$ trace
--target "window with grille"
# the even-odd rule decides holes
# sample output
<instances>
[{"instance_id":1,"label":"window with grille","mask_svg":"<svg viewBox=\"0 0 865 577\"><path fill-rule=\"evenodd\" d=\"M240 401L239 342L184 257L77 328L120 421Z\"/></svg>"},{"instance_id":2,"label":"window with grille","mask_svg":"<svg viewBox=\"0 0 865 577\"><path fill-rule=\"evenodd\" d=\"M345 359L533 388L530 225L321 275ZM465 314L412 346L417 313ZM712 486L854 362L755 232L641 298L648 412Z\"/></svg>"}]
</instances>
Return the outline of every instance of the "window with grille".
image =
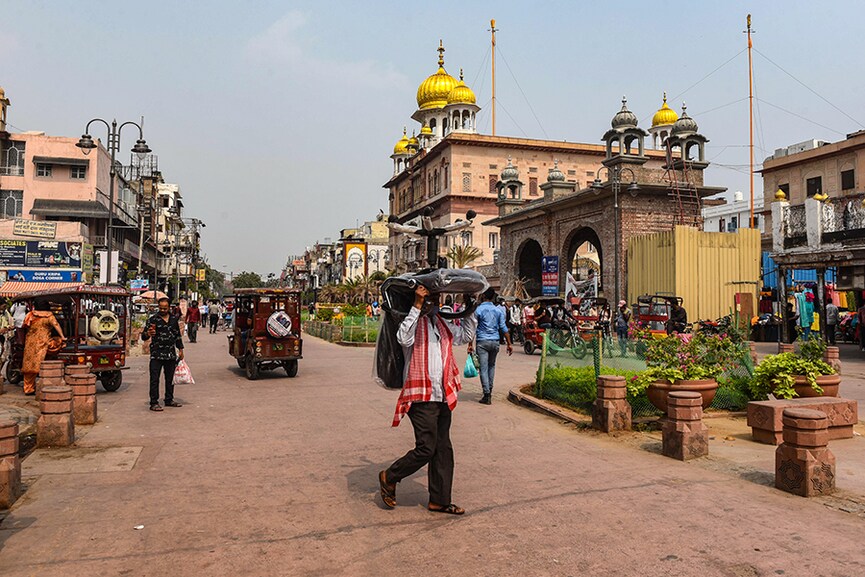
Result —
<instances>
[{"instance_id":1,"label":"window with grille","mask_svg":"<svg viewBox=\"0 0 865 577\"><path fill-rule=\"evenodd\" d=\"M841 186L842 190L851 190L855 188L855 174L853 169L848 170L841 172Z\"/></svg>"},{"instance_id":2,"label":"window with grille","mask_svg":"<svg viewBox=\"0 0 865 577\"><path fill-rule=\"evenodd\" d=\"M568 176L575 176L576 174L576 170L568 170L567 173Z\"/></svg>"},{"instance_id":3,"label":"window with grille","mask_svg":"<svg viewBox=\"0 0 865 577\"><path fill-rule=\"evenodd\" d=\"M2 217L9 218L19 217L22 215L23 203L23 190L0 190L0 209Z\"/></svg>"},{"instance_id":4,"label":"window with grille","mask_svg":"<svg viewBox=\"0 0 865 577\"><path fill-rule=\"evenodd\" d=\"M537 177L529 177L529 194L533 196L538 195L538 181Z\"/></svg>"},{"instance_id":5,"label":"window with grille","mask_svg":"<svg viewBox=\"0 0 865 577\"><path fill-rule=\"evenodd\" d=\"M24 156L26 143L22 141L9 141L2 150L2 154L0 154L0 175L19 176L23 176L24 172Z\"/></svg>"},{"instance_id":6,"label":"window with grille","mask_svg":"<svg viewBox=\"0 0 865 577\"><path fill-rule=\"evenodd\" d=\"M822 192L822 177L817 176L806 180L806 185L807 197L812 197Z\"/></svg>"},{"instance_id":7,"label":"window with grille","mask_svg":"<svg viewBox=\"0 0 865 577\"><path fill-rule=\"evenodd\" d=\"M529 167L528 172L531 173L537 173L538 170L537 167Z\"/></svg>"},{"instance_id":8,"label":"window with grille","mask_svg":"<svg viewBox=\"0 0 865 577\"><path fill-rule=\"evenodd\" d=\"M496 186L498 182L498 175L492 174L490 175L489 176L489 193L493 194L497 194L497 190Z\"/></svg>"},{"instance_id":9,"label":"window with grille","mask_svg":"<svg viewBox=\"0 0 865 577\"><path fill-rule=\"evenodd\" d=\"M488 244L489 248L493 249L497 249L498 247L498 233L494 232L490 232L488 238Z\"/></svg>"},{"instance_id":10,"label":"window with grille","mask_svg":"<svg viewBox=\"0 0 865 577\"><path fill-rule=\"evenodd\" d=\"M462 192L471 192L471 173L462 173Z\"/></svg>"},{"instance_id":11,"label":"window with grille","mask_svg":"<svg viewBox=\"0 0 865 577\"><path fill-rule=\"evenodd\" d=\"M51 177L52 175L53 168L51 164L37 163L37 177Z\"/></svg>"}]
</instances>

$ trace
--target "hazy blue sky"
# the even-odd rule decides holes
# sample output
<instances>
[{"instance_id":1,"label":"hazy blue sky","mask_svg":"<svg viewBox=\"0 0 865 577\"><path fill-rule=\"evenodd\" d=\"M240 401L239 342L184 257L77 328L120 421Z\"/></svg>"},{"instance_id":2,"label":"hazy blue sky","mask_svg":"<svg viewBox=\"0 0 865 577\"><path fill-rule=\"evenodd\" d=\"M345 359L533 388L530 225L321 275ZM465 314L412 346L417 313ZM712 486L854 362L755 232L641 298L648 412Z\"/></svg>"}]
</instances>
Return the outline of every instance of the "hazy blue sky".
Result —
<instances>
[{"instance_id":1,"label":"hazy blue sky","mask_svg":"<svg viewBox=\"0 0 865 577\"><path fill-rule=\"evenodd\" d=\"M747 192L748 92L744 29L746 12L753 12L755 48L854 119L850 119L755 52L755 77L759 109L757 162L779 147L812 138L837 140L862 127L864 80L859 62L863 4L854 1L818 2L433 2L285 2L263 0L190 2L0 0L0 82L13 102L8 118L16 130L42 130L53 135L79 136L90 117L146 118L146 136L168 181L180 183L189 215L205 220L204 251L215 268L279 271L287 255L373 216L388 203L382 185L392 174L391 150L414 109L417 85L436 68L438 38L445 40L447 70L455 76L461 66L482 107L490 100L488 19L498 19L498 134L597 143L625 94L646 128L666 89L676 111L683 100L710 142L708 183ZM489 106L479 116L480 131L489 132ZM730 62L695 87L691 87L731 58Z\"/></svg>"}]
</instances>

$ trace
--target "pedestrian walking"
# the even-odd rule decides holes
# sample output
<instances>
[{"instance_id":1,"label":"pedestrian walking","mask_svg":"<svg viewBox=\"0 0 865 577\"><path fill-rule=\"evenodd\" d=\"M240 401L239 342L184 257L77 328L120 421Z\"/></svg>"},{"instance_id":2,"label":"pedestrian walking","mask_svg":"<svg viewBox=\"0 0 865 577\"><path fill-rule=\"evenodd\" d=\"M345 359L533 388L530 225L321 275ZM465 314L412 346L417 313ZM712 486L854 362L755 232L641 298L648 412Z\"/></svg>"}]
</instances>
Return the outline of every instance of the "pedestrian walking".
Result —
<instances>
[{"instance_id":1,"label":"pedestrian walking","mask_svg":"<svg viewBox=\"0 0 865 577\"><path fill-rule=\"evenodd\" d=\"M523 308L521 299L517 298L509 309L509 327L511 334L511 343L523 342L522 330L523 316Z\"/></svg>"},{"instance_id":2,"label":"pedestrian walking","mask_svg":"<svg viewBox=\"0 0 865 577\"><path fill-rule=\"evenodd\" d=\"M615 327L618 341L620 348L621 356L625 357L627 352L629 325L632 314L631 310L628 308L625 300L621 300L618 304L616 316Z\"/></svg>"},{"instance_id":3,"label":"pedestrian walking","mask_svg":"<svg viewBox=\"0 0 865 577\"><path fill-rule=\"evenodd\" d=\"M483 391L483 395L479 402L487 405L491 405L491 395L494 383L496 361L500 348L499 338L502 334L505 338L507 354L511 355L513 351L509 332L505 322L505 316L501 309L494 304L496 294L492 287L482 294L482 302L475 311L474 315L477 320L476 341L476 347L469 344L469 354L476 348L480 365L479 372Z\"/></svg>"},{"instance_id":4,"label":"pedestrian walking","mask_svg":"<svg viewBox=\"0 0 865 577\"><path fill-rule=\"evenodd\" d=\"M201 321L201 313L197 301L192 301L187 309L185 317L188 333L190 343L197 343L197 331Z\"/></svg>"},{"instance_id":5,"label":"pedestrian walking","mask_svg":"<svg viewBox=\"0 0 865 577\"><path fill-rule=\"evenodd\" d=\"M4 300L0 300L0 348L0 367L1 369L8 359L14 335L15 329L13 317L8 310L8 301ZM0 383L4 382L5 379L1 371L0 374Z\"/></svg>"},{"instance_id":6,"label":"pedestrian walking","mask_svg":"<svg viewBox=\"0 0 865 577\"><path fill-rule=\"evenodd\" d=\"M829 344L833 346L836 344L836 334L839 317L839 311L837 306L830 300L825 307L825 317L826 334Z\"/></svg>"},{"instance_id":7,"label":"pedestrian walking","mask_svg":"<svg viewBox=\"0 0 865 577\"><path fill-rule=\"evenodd\" d=\"M34 310L28 313L23 323L23 327L26 331L24 355L22 365L24 395L35 395L35 388L36 378L40 370L42 362L46 356L55 331L61 340L66 340L62 329L51 311L50 302L43 300L37 300L34 306Z\"/></svg>"},{"instance_id":8,"label":"pedestrian walking","mask_svg":"<svg viewBox=\"0 0 865 577\"><path fill-rule=\"evenodd\" d=\"M151 361L149 366L150 386L150 411L163 411L159 403L159 385L160 377L164 372L165 384L164 406L169 407L182 407L180 403L174 401L173 395L174 391L173 378L178 361L184 359L184 347L178 318L170 314L170 302L168 298L163 298L158 301L159 311L149 318L142 334L142 340L146 341L153 338L150 348Z\"/></svg>"},{"instance_id":9,"label":"pedestrian walking","mask_svg":"<svg viewBox=\"0 0 865 577\"><path fill-rule=\"evenodd\" d=\"M860 346L860 351L865 351L865 302L863 305L859 307L857 311L858 323L858 331Z\"/></svg>"},{"instance_id":10,"label":"pedestrian walking","mask_svg":"<svg viewBox=\"0 0 865 577\"><path fill-rule=\"evenodd\" d=\"M397 341L401 346L405 362L403 386L394 415L393 426L398 426L403 416L408 415L414 429L415 447L379 474L380 492L383 501L388 508L396 507L396 484L428 464L429 511L461 515L466 511L452 503L452 486L454 466L454 455L450 437L452 413L457 403L457 394L461 387L459 377L460 373L453 355L453 347L470 343L474 337L476 323L472 314L459 326L443 319L438 312L439 296L430 294L425 287L419 285L415 291L414 305L398 328Z\"/></svg>"},{"instance_id":11,"label":"pedestrian walking","mask_svg":"<svg viewBox=\"0 0 865 577\"><path fill-rule=\"evenodd\" d=\"M222 308L218 300L213 300L208 309L209 332L214 335L217 331L219 320L222 314Z\"/></svg>"}]
</instances>

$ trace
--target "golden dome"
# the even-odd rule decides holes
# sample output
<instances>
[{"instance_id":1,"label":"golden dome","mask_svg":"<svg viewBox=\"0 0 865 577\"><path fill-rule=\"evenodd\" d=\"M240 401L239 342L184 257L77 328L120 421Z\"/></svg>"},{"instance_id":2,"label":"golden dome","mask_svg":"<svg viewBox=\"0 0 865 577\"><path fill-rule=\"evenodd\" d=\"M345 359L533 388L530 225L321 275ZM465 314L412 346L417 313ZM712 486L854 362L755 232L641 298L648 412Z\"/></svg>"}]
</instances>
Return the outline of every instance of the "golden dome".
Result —
<instances>
[{"instance_id":1,"label":"golden dome","mask_svg":"<svg viewBox=\"0 0 865 577\"><path fill-rule=\"evenodd\" d=\"M463 70L460 68L460 79L456 86L453 88L448 97L448 104L476 104L476 99L474 92L463 82Z\"/></svg>"},{"instance_id":2,"label":"golden dome","mask_svg":"<svg viewBox=\"0 0 865 577\"><path fill-rule=\"evenodd\" d=\"M417 137L413 133L412 137L409 139L408 143L408 147L417 150L419 147L419 141Z\"/></svg>"},{"instance_id":3,"label":"golden dome","mask_svg":"<svg viewBox=\"0 0 865 577\"><path fill-rule=\"evenodd\" d=\"M652 127L671 125L675 123L678 119L678 114L667 105L667 100L666 93L664 93L662 106L654 115L652 121Z\"/></svg>"},{"instance_id":4,"label":"golden dome","mask_svg":"<svg viewBox=\"0 0 865 577\"><path fill-rule=\"evenodd\" d=\"M420 131L420 135L425 136L431 136L434 134L428 124L424 123Z\"/></svg>"},{"instance_id":5,"label":"golden dome","mask_svg":"<svg viewBox=\"0 0 865 577\"><path fill-rule=\"evenodd\" d=\"M778 201L782 201L786 200L786 196L785 192L781 189L780 188L776 191L775 195L775 199Z\"/></svg>"},{"instance_id":6,"label":"golden dome","mask_svg":"<svg viewBox=\"0 0 865 577\"><path fill-rule=\"evenodd\" d=\"M443 57L444 49L440 39L440 45L438 49L439 55L438 63L439 67L436 73L428 77L418 88L416 97L418 108L422 110L436 108L442 108L448 104L448 98L451 92L457 84L457 80L448 74L443 67L444 61Z\"/></svg>"},{"instance_id":7,"label":"golden dome","mask_svg":"<svg viewBox=\"0 0 865 577\"><path fill-rule=\"evenodd\" d=\"M403 135L401 139L395 144L393 152L395 155L408 153L408 146L410 141L406 134L406 130L404 127Z\"/></svg>"}]
</instances>

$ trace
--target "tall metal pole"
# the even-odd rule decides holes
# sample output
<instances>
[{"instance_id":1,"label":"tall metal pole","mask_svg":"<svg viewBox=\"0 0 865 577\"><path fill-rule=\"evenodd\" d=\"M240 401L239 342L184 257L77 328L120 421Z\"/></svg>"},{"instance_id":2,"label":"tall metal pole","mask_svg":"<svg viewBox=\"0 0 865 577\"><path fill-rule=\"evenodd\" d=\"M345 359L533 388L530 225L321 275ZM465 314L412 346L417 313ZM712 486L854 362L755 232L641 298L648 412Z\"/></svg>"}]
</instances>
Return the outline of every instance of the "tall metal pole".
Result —
<instances>
[{"instance_id":1,"label":"tall metal pole","mask_svg":"<svg viewBox=\"0 0 865 577\"><path fill-rule=\"evenodd\" d=\"M107 254L106 265L107 269L106 278L106 284L111 284L112 274L113 230L113 220L115 189L115 179L116 175L115 160L116 149L119 142L119 136L117 128L117 122L115 118L111 124L111 130L109 136L109 147L111 155L109 194L109 211L107 229Z\"/></svg>"},{"instance_id":2,"label":"tall metal pole","mask_svg":"<svg viewBox=\"0 0 865 577\"><path fill-rule=\"evenodd\" d=\"M749 143L750 163L750 168L749 172L750 180L750 214L749 227L754 229L754 133L753 118L754 120L753 107L754 100L753 91L753 77L751 27L751 15L747 14L747 39L749 72L749 129L750 139Z\"/></svg>"},{"instance_id":3,"label":"tall metal pole","mask_svg":"<svg viewBox=\"0 0 865 577\"><path fill-rule=\"evenodd\" d=\"M614 198L614 250L616 263L614 267L615 281L614 294L617 307L620 300L620 265L621 261L620 254L619 229L619 209L618 196L620 185L620 179L619 166L616 164L611 172Z\"/></svg>"},{"instance_id":4,"label":"tall metal pole","mask_svg":"<svg viewBox=\"0 0 865 577\"><path fill-rule=\"evenodd\" d=\"M492 135L496 136L496 93L495 70L495 63L496 41L495 34L497 30L495 26L496 20L491 18L491 34L492 42L491 46L492 64L492 101L491 99L492 107Z\"/></svg>"}]
</instances>

